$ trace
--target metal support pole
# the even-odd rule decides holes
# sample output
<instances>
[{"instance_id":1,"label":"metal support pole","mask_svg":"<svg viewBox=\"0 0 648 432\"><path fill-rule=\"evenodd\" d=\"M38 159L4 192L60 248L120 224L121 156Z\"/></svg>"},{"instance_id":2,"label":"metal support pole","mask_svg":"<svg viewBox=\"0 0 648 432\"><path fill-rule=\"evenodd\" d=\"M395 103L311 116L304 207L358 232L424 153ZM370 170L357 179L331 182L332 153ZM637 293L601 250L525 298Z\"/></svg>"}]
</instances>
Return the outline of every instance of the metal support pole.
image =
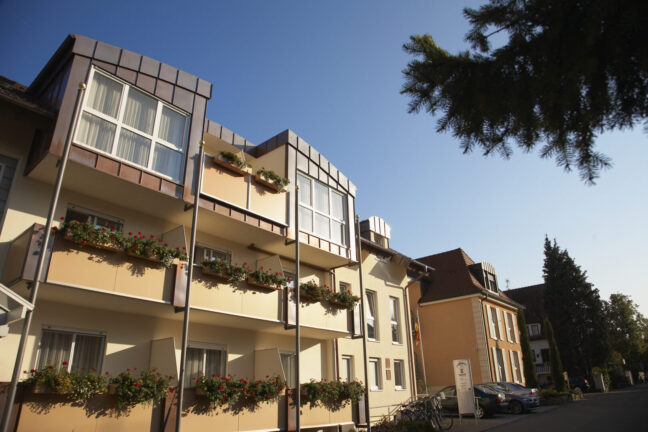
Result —
<instances>
[{"instance_id":1,"label":"metal support pole","mask_svg":"<svg viewBox=\"0 0 648 432\"><path fill-rule=\"evenodd\" d=\"M16 392L28 336L36 304L38 292L40 285L41 273L47 254L47 247L50 240L53 220L61 190L65 171L68 160L73 137L75 132L80 110L82 97L86 88L86 84L82 82L79 85L72 117L61 159L53 193L51 198L50 205L43 238L42 245L34 276L34 281L31 291L29 300L34 306L34 310L27 310L15 362L8 396L6 401L0 430L3 432L8 432L13 412L13 405L15 401Z\"/></svg>"},{"instance_id":2,"label":"metal support pole","mask_svg":"<svg viewBox=\"0 0 648 432\"><path fill-rule=\"evenodd\" d=\"M295 343L296 347L296 355L295 359L296 371L296 412L296 432L301 431L301 416L300 409L301 405L300 384L300 352L301 348L300 339L300 251L299 228L299 188L297 184L297 168L295 165L295 250L296 272L294 284L296 300L296 339Z\"/></svg>"},{"instance_id":3,"label":"metal support pole","mask_svg":"<svg viewBox=\"0 0 648 432\"><path fill-rule=\"evenodd\" d=\"M362 331L364 366L365 390L365 415L367 423L367 432L371 431L370 413L369 400L369 391L370 387L369 384L368 369L367 346L367 341L365 315L365 295L363 283L362 264L362 252L359 222L359 216L355 215L355 229L359 268L359 279L361 299L360 307Z\"/></svg>"},{"instance_id":4,"label":"metal support pole","mask_svg":"<svg viewBox=\"0 0 648 432\"><path fill-rule=\"evenodd\" d=\"M195 255L195 245L199 205L200 192L202 188L202 180L204 156L204 146L205 142L201 139L199 154L199 162L197 172L197 176L196 189L194 193L194 202L192 220L192 225L187 275L186 293L185 300L183 324L183 335L181 353L180 368L178 380L178 399L176 411L175 432L180 432L184 391L184 381L186 361L186 355L188 340L189 321L190 311L190 293L192 280Z\"/></svg>"}]
</instances>

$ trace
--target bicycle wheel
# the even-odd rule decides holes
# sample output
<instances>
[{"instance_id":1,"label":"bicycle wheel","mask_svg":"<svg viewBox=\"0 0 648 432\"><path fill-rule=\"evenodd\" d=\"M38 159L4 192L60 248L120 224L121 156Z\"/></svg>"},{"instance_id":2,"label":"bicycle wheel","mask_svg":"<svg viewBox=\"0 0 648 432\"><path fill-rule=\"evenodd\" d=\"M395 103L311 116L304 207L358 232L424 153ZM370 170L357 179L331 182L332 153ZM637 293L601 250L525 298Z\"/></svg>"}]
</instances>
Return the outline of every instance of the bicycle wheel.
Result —
<instances>
[{"instance_id":1,"label":"bicycle wheel","mask_svg":"<svg viewBox=\"0 0 648 432\"><path fill-rule=\"evenodd\" d=\"M453 418L451 417L446 416L441 412L436 412L434 417L436 425L439 430L449 430L453 425Z\"/></svg>"}]
</instances>

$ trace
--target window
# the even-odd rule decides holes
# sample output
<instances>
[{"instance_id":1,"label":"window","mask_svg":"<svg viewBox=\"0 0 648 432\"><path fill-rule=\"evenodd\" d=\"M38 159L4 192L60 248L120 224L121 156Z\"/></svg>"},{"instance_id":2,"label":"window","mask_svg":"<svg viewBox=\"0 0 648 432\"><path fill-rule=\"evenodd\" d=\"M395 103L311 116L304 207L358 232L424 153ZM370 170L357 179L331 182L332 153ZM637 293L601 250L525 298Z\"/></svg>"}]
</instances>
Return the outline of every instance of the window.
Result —
<instances>
[{"instance_id":1,"label":"window","mask_svg":"<svg viewBox=\"0 0 648 432\"><path fill-rule=\"evenodd\" d=\"M74 220L82 223L89 222L93 224L97 228L102 228L113 229L116 231L123 231L123 221L106 215L101 215L94 211L75 206L70 206L66 213L66 221L72 221Z\"/></svg>"},{"instance_id":2,"label":"window","mask_svg":"<svg viewBox=\"0 0 648 432\"><path fill-rule=\"evenodd\" d=\"M75 141L103 152L153 171L177 181L181 179L189 120L188 116L167 105L143 92L93 68L91 75L89 89L86 93L82 114L77 130Z\"/></svg>"},{"instance_id":3,"label":"window","mask_svg":"<svg viewBox=\"0 0 648 432\"><path fill-rule=\"evenodd\" d=\"M399 302L398 298L390 297L390 308L391 324L392 342L394 343L401 344L402 342L401 336L400 315Z\"/></svg>"},{"instance_id":4,"label":"window","mask_svg":"<svg viewBox=\"0 0 648 432\"><path fill-rule=\"evenodd\" d=\"M380 362L380 358L368 358L369 370L369 382L371 390L378 390L382 389L381 369Z\"/></svg>"},{"instance_id":5,"label":"window","mask_svg":"<svg viewBox=\"0 0 648 432\"><path fill-rule=\"evenodd\" d=\"M403 360L394 360L393 365L394 363L394 373L395 389L400 390L405 389L405 383L404 364Z\"/></svg>"},{"instance_id":6,"label":"window","mask_svg":"<svg viewBox=\"0 0 648 432\"><path fill-rule=\"evenodd\" d=\"M514 323L513 314L505 312L505 313L507 336L508 341L512 343L517 343L516 327L515 327Z\"/></svg>"},{"instance_id":7,"label":"window","mask_svg":"<svg viewBox=\"0 0 648 432\"><path fill-rule=\"evenodd\" d=\"M202 246L197 245L195 255L196 259L196 263L199 265L202 260L214 261L219 260L230 263L231 259L230 254L226 252L220 250Z\"/></svg>"},{"instance_id":8,"label":"window","mask_svg":"<svg viewBox=\"0 0 648 432\"><path fill-rule=\"evenodd\" d=\"M503 339L501 329L501 323L498 311L496 308L487 305L487 309L489 317L489 326L490 334L491 338L496 339Z\"/></svg>"},{"instance_id":9,"label":"window","mask_svg":"<svg viewBox=\"0 0 648 432\"><path fill-rule=\"evenodd\" d=\"M511 366L512 372L512 377L515 382L521 383L522 381L520 361L519 352L515 351L509 351L510 355Z\"/></svg>"},{"instance_id":10,"label":"window","mask_svg":"<svg viewBox=\"0 0 648 432\"><path fill-rule=\"evenodd\" d=\"M492 347L493 357L493 362L495 374L496 381L507 381L506 366L504 354L502 349L494 347Z\"/></svg>"},{"instance_id":11,"label":"window","mask_svg":"<svg viewBox=\"0 0 648 432\"><path fill-rule=\"evenodd\" d=\"M43 330L40 345L39 358L36 369L41 369L50 365L57 369L64 369L81 373L85 372L96 371L100 373L104 353L105 339L105 335L70 331L60 331L47 329Z\"/></svg>"},{"instance_id":12,"label":"window","mask_svg":"<svg viewBox=\"0 0 648 432\"><path fill-rule=\"evenodd\" d=\"M225 347L205 344L193 343L190 342L187 349L186 359L185 388L192 386L192 381L202 375L210 376L214 375L225 376L226 355L226 351Z\"/></svg>"},{"instance_id":13,"label":"window","mask_svg":"<svg viewBox=\"0 0 648 432\"><path fill-rule=\"evenodd\" d=\"M295 354L291 353L280 353L280 355L282 366L286 380L286 385L290 388L294 388L296 384L296 375L295 358Z\"/></svg>"},{"instance_id":14,"label":"window","mask_svg":"<svg viewBox=\"0 0 648 432\"><path fill-rule=\"evenodd\" d=\"M530 337L535 337L540 336L541 331L540 324L538 323L527 324L528 333Z\"/></svg>"},{"instance_id":15,"label":"window","mask_svg":"<svg viewBox=\"0 0 648 432\"><path fill-rule=\"evenodd\" d=\"M489 290L497 293L498 291L497 285L496 276L490 273L486 272L487 280L487 289Z\"/></svg>"},{"instance_id":16,"label":"window","mask_svg":"<svg viewBox=\"0 0 648 432\"><path fill-rule=\"evenodd\" d=\"M340 378L344 381L349 382L354 379L353 360L353 356L343 355L341 359L340 370Z\"/></svg>"},{"instance_id":17,"label":"window","mask_svg":"<svg viewBox=\"0 0 648 432\"><path fill-rule=\"evenodd\" d=\"M298 174L297 182L299 187L299 210L300 230L307 231L321 237L343 245L347 245L346 226L346 196L313 179L301 174Z\"/></svg>"},{"instance_id":18,"label":"window","mask_svg":"<svg viewBox=\"0 0 648 432\"><path fill-rule=\"evenodd\" d=\"M374 341L378 340L377 314L376 301L376 293L372 291L366 291L366 312L367 334L367 338Z\"/></svg>"}]
</instances>

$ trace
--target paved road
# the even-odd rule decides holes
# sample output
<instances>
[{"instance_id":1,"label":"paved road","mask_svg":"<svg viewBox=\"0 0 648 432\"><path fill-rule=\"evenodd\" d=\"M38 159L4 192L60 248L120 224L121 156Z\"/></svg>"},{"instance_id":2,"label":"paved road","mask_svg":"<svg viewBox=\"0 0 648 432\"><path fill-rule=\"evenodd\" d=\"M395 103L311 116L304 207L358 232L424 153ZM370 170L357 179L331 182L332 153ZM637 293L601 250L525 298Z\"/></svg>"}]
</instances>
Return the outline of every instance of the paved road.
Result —
<instances>
[{"instance_id":1,"label":"paved road","mask_svg":"<svg viewBox=\"0 0 648 432\"><path fill-rule=\"evenodd\" d=\"M648 385L642 385L620 390L602 394L586 394L584 400L572 402L554 409L518 416L514 420L511 415L500 415L482 422L477 426L471 421L464 420L464 424L451 430L455 432L473 432L487 430L491 432L560 432L564 431L609 432L648 432Z\"/></svg>"}]
</instances>

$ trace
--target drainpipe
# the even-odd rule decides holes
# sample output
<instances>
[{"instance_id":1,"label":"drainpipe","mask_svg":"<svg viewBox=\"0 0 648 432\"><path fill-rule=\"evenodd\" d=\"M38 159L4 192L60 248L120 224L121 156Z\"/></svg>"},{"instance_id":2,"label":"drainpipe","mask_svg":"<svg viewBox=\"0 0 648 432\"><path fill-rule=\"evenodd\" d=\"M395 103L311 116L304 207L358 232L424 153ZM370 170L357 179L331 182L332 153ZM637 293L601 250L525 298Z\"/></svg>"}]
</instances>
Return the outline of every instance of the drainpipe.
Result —
<instances>
[{"instance_id":1,"label":"drainpipe","mask_svg":"<svg viewBox=\"0 0 648 432\"><path fill-rule=\"evenodd\" d=\"M369 386L368 369L367 346L367 341L365 315L365 295L363 283L362 264L362 251L359 224L359 216L355 215L355 224L357 249L359 268L359 277L361 300L360 309L362 330L364 370L365 386L365 415L367 423L367 432L371 432L370 412L369 403Z\"/></svg>"},{"instance_id":2,"label":"drainpipe","mask_svg":"<svg viewBox=\"0 0 648 432\"><path fill-rule=\"evenodd\" d=\"M412 341L411 343L412 332L409 305L409 293L408 295L409 284L407 284L404 289L404 307L405 317L407 329L406 333L407 337L407 347L409 355L410 360L409 364L409 368L411 385L411 397L417 397L417 389L414 369Z\"/></svg>"},{"instance_id":3,"label":"drainpipe","mask_svg":"<svg viewBox=\"0 0 648 432\"><path fill-rule=\"evenodd\" d=\"M73 137L75 133L81 105L81 101L87 85L83 82L79 84L74 109L74 113L71 121L61 159L54 189L50 202L50 206L45 228L42 245L34 276L34 282L31 291L29 300L34 306L34 310L28 310L25 317L10 386L4 409L3 417L0 429L3 432L8 432L11 419L13 415L13 405L15 401L16 392L28 336L32 321L41 279L41 274L47 253L47 246L50 240L53 220L61 190L65 171L69 156Z\"/></svg>"},{"instance_id":4,"label":"drainpipe","mask_svg":"<svg viewBox=\"0 0 648 432\"><path fill-rule=\"evenodd\" d=\"M296 397L295 401L296 405L296 431L301 432L301 414L300 410L301 406L300 383L300 350L301 348L300 339L300 256L299 221L299 187L297 184L297 164L295 164L295 251L296 272L294 285L296 300L296 312L295 316L296 328L295 342L296 352Z\"/></svg>"},{"instance_id":5,"label":"drainpipe","mask_svg":"<svg viewBox=\"0 0 648 432\"><path fill-rule=\"evenodd\" d=\"M419 330L420 344L421 359L423 375L425 384L425 391L427 395L428 390L427 383L426 370L425 359L424 361L423 339L422 328L420 322L419 310L417 308L417 322Z\"/></svg>"},{"instance_id":6,"label":"drainpipe","mask_svg":"<svg viewBox=\"0 0 648 432\"><path fill-rule=\"evenodd\" d=\"M189 319L190 311L190 294L195 256L195 246L199 205L200 193L202 189L202 178L204 163L204 149L205 141L201 140L198 158L199 162L197 177L196 189L194 195L194 204L192 220L192 226L187 276L187 280L183 324L183 335L181 353L180 369L178 380L178 397L175 426L175 432L180 432L181 426L182 409L184 396L184 383L186 360L186 354L188 342Z\"/></svg>"},{"instance_id":7,"label":"drainpipe","mask_svg":"<svg viewBox=\"0 0 648 432\"><path fill-rule=\"evenodd\" d=\"M488 298L488 293L486 292L480 300L480 313L482 320L482 326L483 332L485 339L486 348L488 361L488 366L489 380L493 379L493 375L491 367L491 351L488 346L488 335L486 331L486 327L488 324L488 318L485 319L484 312L484 305L483 300ZM480 375L481 373L481 364L480 366Z\"/></svg>"}]
</instances>

